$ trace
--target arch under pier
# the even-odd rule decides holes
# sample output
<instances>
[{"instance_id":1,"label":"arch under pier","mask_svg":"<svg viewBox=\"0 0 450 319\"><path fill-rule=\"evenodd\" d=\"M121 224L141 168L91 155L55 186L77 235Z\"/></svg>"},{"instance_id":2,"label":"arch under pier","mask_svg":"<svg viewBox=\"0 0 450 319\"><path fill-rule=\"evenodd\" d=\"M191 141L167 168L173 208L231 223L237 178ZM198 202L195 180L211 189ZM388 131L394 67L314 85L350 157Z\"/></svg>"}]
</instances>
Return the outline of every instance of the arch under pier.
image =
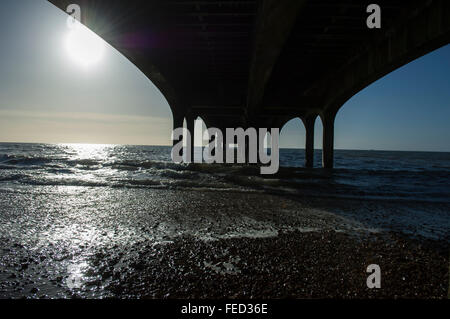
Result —
<instances>
[{"instance_id":1,"label":"arch under pier","mask_svg":"<svg viewBox=\"0 0 450 319\"><path fill-rule=\"evenodd\" d=\"M289 120L295 117L301 118L306 128L306 166L312 166L314 146L314 123L319 116L323 124L323 167L333 168L334 120L339 110L346 101L370 84L398 68L450 42L450 2L445 0L416 1L384 0L376 1L382 11L382 24L380 29L368 29L367 22L366 3L345 2L324 0L290 0L186 1L174 0L156 1L80 0L82 22L129 59L158 87L169 103L172 111L174 127L182 127L185 118L189 129L194 127L193 121L200 116L208 127L228 128L271 127L280 128ZM71 0L48 0L65 11Z\"/></svg>"}]
</instances>

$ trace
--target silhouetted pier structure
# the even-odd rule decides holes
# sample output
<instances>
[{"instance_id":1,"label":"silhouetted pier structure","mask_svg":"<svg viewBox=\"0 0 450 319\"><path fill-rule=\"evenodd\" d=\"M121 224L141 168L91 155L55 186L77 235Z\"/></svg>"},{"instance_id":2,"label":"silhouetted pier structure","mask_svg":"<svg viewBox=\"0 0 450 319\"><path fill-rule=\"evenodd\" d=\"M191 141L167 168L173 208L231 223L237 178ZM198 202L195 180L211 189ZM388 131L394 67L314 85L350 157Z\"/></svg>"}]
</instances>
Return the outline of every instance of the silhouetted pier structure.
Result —
<instances>
[{"instance_id":1,"label":"silhouetted pier structure","mask_svg":"<svg viewBox=\"0 0 450 319\"><path fill-rule=\"evenodd\" d=\"M407 1L393 0L362 1L304 0L216 1L162 0L158 1L78 0L49 0L64 11L69 4L76 2L82 8L82 22L119 51L139 68L160 90L167 100L172 110L174 127L181 127L185 118L188 127L193 133L194 120L200 116L207 126L220 128L224 133L226 127L280 128L292 118L301 117L306 129L306 166L313 166L314 136L314 122L319 115L323 124L323 167L333 168L334 120L339 108L356 93L383 76L413 60L450 42L450 1L444 0ZM369 29L365 21L370 14L365 11L370 2L381 6L382 29Z\"/></svg>"}]
</instances>

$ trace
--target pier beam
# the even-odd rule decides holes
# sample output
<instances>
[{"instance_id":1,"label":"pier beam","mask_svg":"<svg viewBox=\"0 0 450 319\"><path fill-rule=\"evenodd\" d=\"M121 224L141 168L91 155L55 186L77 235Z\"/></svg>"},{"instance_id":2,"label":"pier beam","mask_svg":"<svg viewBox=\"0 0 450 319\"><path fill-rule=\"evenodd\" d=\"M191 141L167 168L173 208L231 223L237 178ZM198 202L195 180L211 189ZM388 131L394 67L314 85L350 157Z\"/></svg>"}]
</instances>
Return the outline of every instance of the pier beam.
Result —
<instances>
[{"instance_id":1,"label":"pier beam","mask_svg":"<svg viewBox=\"0 0 450 319\"><path fill-rule=\"evenodd\" d=\"M314 132L315 122L317 115L310 115L310 116L302 118L302 120L304 124L306 132L305 153L305 167L312 168L314 164Z\"/></svg>"},{"instance_id":2,"label":"pier beam","mask_svg":"<svg viewBox=\"0 0 450 319\"><path fill-rule=\"evenodd\" d=\"M321 116L323 125L323 141L322 162L323 168L332 169L334 164L334 129L335 113L326 113Z\"/></svg>"}]
</instances>

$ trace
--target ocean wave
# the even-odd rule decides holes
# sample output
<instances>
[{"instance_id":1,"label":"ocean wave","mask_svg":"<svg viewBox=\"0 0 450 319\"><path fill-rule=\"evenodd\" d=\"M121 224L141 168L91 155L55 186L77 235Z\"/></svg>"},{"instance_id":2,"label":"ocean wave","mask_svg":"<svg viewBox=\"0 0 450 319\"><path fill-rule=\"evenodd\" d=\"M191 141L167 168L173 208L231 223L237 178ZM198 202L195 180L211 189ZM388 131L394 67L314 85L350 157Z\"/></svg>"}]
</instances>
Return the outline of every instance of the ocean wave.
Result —
<instances>
[{"instance_id":1,"label":"ocean wave","mask_svg":"<svg viewBox=\"0 0 450 319\"><path fill-rule=\"evenodd\" d=\"M5 182L18 181L22 179L27 178L28 176L21 174L11 174L13 175L1 176L0 177L0 182Z\"/></svg>"},{"instance_id":2,"label":"ocean wave","mask_svg":"<svg viewBox=\"0 0 450 319\"><path fill-rule=\"evenodd\" d=\"M32 178L27 178L19 180L20 184L30 185L37 186L73 186L96 187L105 187L112 186L110 183L102 181L94 181L79 179L54 179Z\"/></svg>"},{"instance_id":3,"label":"ocean wave","mask_svg":"<svg viewBox=\"0 0 450 319\"><path fill-rule=\"evenodd\" d=\"M46 157L35 157L11 155L1 155L0 158L0 162L1 164L14 165L34 165L38 166L41 165L45 165L45 164L53 161L54 160Z\"/></svg>"},{"instance_id":4,"label":"ocean wave","mask_svg":"<svg viewBox=\"0 0 450 319\"><path fill-rule=\"evenodd\" d=\"M260 175L260 167L256 165L218 164L175 164L170 159L170 148L129 146L111 147L103 153L81 153L74 151L71 147L50 145L25 145L21 151L21 144L13 148L9 145L4 149L0 143L0 185L62 186L156 188L202 190L245 191L266 192L299 196L344 196L394 198L402 198L443 199L450 194L450 154L424 154L389 152L336 151L336 168L332 171L319 168L281 167L276 175ZM282 150L280 159L281 163L299 164L305 155L299 150Z\"/></svg>"}]
</instances>

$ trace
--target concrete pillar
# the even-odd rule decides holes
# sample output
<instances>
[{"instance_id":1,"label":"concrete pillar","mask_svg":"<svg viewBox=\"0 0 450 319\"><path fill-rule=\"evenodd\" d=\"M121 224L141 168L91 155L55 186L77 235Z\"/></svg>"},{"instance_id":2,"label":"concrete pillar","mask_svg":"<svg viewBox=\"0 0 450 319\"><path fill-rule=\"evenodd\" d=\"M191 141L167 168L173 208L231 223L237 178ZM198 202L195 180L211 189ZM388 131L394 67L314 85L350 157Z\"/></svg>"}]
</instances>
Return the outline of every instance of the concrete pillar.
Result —
<instances>
[{"instance_id":1,"label":"concrete pillar","mask_svg":"<svg viewBox=\"0 0 450 319\"><path fill-rule=\"evenodd\" d=\"M248 164L249 164L250 148L249 141L250 143L249 137L247 136L245 136L245 163Z\"/></svg>"},{"instance_id":2,"label":"concrete pillar","mask_svg":"<svg viewBox=\"0 0 450 319\"><path fill-rule=\"evenodd\" d=\"M226 155L228 147L227 142L227 140L226 127L222 127L221 129L223 136L223 142L222 146L223 154L223 162L225 165L226 161Z\"/></svg>"},{"instance_id":3,"label":"concrete pillar","mask_svg":"<svg viewBox=\"0 0 450 319\"><path fill-rule=\"evenodd\" d=\"M173 115L173 130L174 130L178 128L183 128L183 124L184 118L183 116L175 115ZM181 138L173 140L173 146L177 144L178 142L182 140L182 136Z\"/></svg>"},{"instance_id":4,"label":"concrete pillar","mask_svg":"<svg viewBox=\"0 0 450 319\"><path fill-rule=\"evenodd\" d=\"M322 115L323 129L323 143L322 160L323 168L332 169L334 160L334 129L335 113L327 113Z\"/></svg>"},{"instance_id":5,"label":"concrete pillar","mask_svg":"<svg viewBox=\"0 0 450 319\"><path fill-rule=\"evenodd\" d=\"M238 147L236 147L238 142L238 139L236 135L233 140L233 144L235 144L235 147L232 148L233 152L233 159L234 163L237 163L238 151Z\"/></svg>"},{"instance_id":6,"label":"concrete pillar","mask_svg":"<svg viewBox=\"0 0 450 319\"><path fill-rule=\"evenodd\" d=\"M305 153L305 167L312 168L314 164L314 132L315 122L317 115L312 115L301 119L303 121L305 128L306 132Z\"/></svg>"},{"instance_id":7,"label":"concrete pillar","mask_svg":"<svg viewBox=\"0 0 450 319\"><path fill-rule=\"evenodd\" d=\"M257 164L261 163L260 162L259 160L260 160L259 156L260 148L260 143L259 130L260 129L256 128L256 133L257 131L256 138L256 144L257 160Z\"/></svg>"},{"instance_id":8,"label":"concrete pillar","mask_svg":"<svg viewBox=\"0 0 450 319\"><path fill-rule=\"evenodd\" d=\"M217 135L210 135L209 138L209 144L214 143L215 145L216 136ZM214 156L216 151L215 147L211 152L211 155Z\"/></svg>"},{"instance_id":9,"label":"concrete pillar","mask_svg":"<svg viewBox=\"0 0 450 319\"><path fill-rule=\"evenodd\" d=\"M190 133L190 139L191 137L190 145L189 144L186 146L191 148L189 149L187 153L188 155L190 151L191 157L192 158L187 158L187 162L189 162L193 163L194 161L194 153L195 147L194 149L195 131L195 118L191 116L187 116L189 117L186 117L187 129Z\"/></svg>"}]
</instances>

